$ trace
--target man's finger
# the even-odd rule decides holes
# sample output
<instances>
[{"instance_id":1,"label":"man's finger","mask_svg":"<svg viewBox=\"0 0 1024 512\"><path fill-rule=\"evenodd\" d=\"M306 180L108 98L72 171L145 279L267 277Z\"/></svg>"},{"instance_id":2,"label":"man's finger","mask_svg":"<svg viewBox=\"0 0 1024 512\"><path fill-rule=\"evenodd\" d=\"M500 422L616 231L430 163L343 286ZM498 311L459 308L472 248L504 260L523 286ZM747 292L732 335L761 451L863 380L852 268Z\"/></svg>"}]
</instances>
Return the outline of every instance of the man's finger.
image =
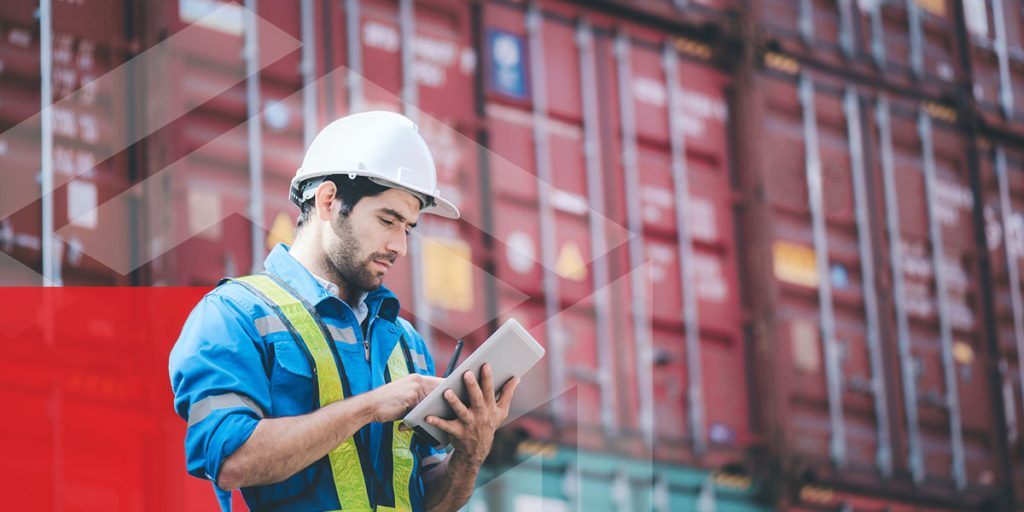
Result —
<instances>
[{"instance_id":1,"label":"man's finger","mask_svg":"<svg viewBox=\"0 0 1024 512\"><path fill-rule=\"evenodd\" d=\"M458 398L454 392L450 390L446 390L443 394L445 399L453 409L459 419L468 422L472 415L463 402Z\"/></svg>"},{"instance_id":2,"label":"man's finger","mask_svg":"<svg viewBox=\"0 0 1024 512\"><path fill-rule=\"evenodd\" d=\"M509 409L515 389L516 389L521 381L520 377L514 377L503 385L500 398L498 401L498 406L506 411Z\"/></svg>"},{"instance_id":3,"label":"man's finger","mask_svg":"<svg viewBox=\"0 0 1024 512\"><path fill-rule=\"evenodd\" d=\"M407 432L411 430L411 429L408 425L403 422L398 426L398 431L401 432Z\"/></svg>"},{"instance_id":4,"label":"man's finger","mask_svg":"<svg viewBox=\"0 0 1024 512\"><path fill-rule=\"evenodd\" d=\"M482 391L478 382L475 376L472 372L466 372L464 375L464 381L466 385L469 397L469 406L473 408L479 408L484 406L485 404Z\"/></svg>"},{"instance_id":5,"label":"man's finger","mask_svg":"<svg viewBox=\"0 0 1024 512\"><path fill-rule=\"evenodd\" d=\"M427 423L447 433L448 434L457 438L461 436L462 427L460 422L455 420L444 420L435 416L429 416L425 419Z\"/></svg>"},{"instance_id":6,"label":"man's finger","mask_svg":"<svg viewBox=\"0 0 1024 512\"><path fill-rule=\"evenodd\" d=\"M492 368L489 363L485 363L482 368L481 373L480 383L482 390L483 399L485 404L493 404L495 401L492 373Z\"/></svg>"}]
</instances>

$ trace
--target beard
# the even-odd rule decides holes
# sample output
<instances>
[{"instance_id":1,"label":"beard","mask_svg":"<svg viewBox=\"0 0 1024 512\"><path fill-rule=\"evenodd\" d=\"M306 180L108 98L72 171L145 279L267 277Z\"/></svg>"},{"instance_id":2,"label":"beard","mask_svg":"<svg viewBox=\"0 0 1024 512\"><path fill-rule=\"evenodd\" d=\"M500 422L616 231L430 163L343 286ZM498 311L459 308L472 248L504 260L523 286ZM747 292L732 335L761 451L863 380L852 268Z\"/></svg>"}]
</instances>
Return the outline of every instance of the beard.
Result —
<instances>
[{"instance_id":1,"label":"beard","mask_svg":"<svg viewBox=\"0 0 1024 512\"><path fill-rule=\"evenodd\" d=\"M336 222L331 223L332 229L337 237L327 248L326 253L329 264L338 277L350 287L365 292L373 291L380 287L386 272L378 270L371 270L370 266L377 260L393 263L397 258L396 254L375 252L364 258L359 258L362 248L358 238L353 231L349 218L345 216L339 216Z\"/></svg>"}]
</instances>

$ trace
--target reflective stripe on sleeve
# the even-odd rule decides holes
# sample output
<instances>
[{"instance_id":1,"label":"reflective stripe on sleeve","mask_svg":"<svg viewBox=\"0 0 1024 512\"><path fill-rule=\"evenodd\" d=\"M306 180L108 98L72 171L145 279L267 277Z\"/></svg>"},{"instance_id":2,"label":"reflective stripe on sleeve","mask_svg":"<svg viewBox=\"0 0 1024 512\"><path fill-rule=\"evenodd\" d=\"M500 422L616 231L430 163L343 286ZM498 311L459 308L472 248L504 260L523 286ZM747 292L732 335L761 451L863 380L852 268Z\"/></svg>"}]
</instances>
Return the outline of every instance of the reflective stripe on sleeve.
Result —
<instances>
[{"instance_id":1,"label":"reflective stripe on sleeve","mask_svg":"<svg viewBox=\"0 0 1024 512\"><path fill-rule=\"evenodd\" d=\"M287 332L287 328L281 320L276 314L272 314L259 318L255 319L254 323L261 337L265 337L272 333L281 332Z\"/></svg>"},{"instance_id":2,"label":"reflective stripe on sleeve","mask_svg":"<svg viewBox=\"0 0 1024 512\"><path fill-rule=\"evenodd\" d=\"M202 421L215 411L224 409L237 408L244 408L253 411L261 420L264 416L262 411L256 403L249 398L243 395L235 393L227 393L225 394L208 396L191 405L188 417L188 426L192 426Z\"/></svg>"}]
</instances>

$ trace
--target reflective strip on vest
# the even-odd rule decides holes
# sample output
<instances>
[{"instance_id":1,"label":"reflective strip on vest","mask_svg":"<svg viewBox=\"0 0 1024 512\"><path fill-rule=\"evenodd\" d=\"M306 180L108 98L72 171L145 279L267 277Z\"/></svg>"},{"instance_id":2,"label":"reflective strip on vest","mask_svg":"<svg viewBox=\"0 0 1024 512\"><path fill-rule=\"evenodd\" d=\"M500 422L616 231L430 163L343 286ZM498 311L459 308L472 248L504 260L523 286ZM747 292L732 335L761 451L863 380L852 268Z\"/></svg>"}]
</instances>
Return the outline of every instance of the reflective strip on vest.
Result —
<instances>
[{"instance_id":1,"label":"reflective strip on vest","mask_svg":"<svg viewBox=\"0 0 1024 512\"><path fill-rule=\"evenodd\" d=\"M333 351L313 316L298 298L294 297L267 275L251 275L236 279L253 287L275 304L297 333L313 358L315 364L314 371L318 386L320 407L345 398L343 385ZM343 511L373 511L368 496L360 460L353 436L349 438L328 454L336 491ZM400 432L398 428L401 422L392 422L392 445L393 467L392 484L395 500L395 508L377 505L376 512L391 511L412 512L410 489L414 465L414 458L411 448L413 432ZM392 382L410 375L401 338L388 358L388 372Z\"/></svg>"},{"instance_id":2,"label":"reflective strip on vest","mask_svg":"<svg viewBox=\"0 0 1024 512\"><path fill-rule=\"evenodd\" d=\"M396 510L412 510L409 488L415 463L411 447L413 431L399 431L400 421L394 421L392 425L392 436L393 472L392 485L394 492ZM391 382L396 381L409 375L408 367L403 353L401 341L398 342L388 361L388 368Z\"/></svg>"},{"instance_id":3,"label":"reflective strip on vest","mask_svg":"<svg viewBox=\"0 0 1024 512\"><path fill-rule=\"evenodd\" d=\"M253 275L236 279L254 287L276 305L298 334L312 357L315 365L313 369L317 381L319 393L319 404L321 408L331 403L344 399L344 389L332 350L312 315L308 312L303 304L270 278L263 275ZM343 510L348 511L359 510L372 511L363 476L363 471L354 439L350 436L328 453L328 457L339 502Z\"/></svg>"}]
</instances>

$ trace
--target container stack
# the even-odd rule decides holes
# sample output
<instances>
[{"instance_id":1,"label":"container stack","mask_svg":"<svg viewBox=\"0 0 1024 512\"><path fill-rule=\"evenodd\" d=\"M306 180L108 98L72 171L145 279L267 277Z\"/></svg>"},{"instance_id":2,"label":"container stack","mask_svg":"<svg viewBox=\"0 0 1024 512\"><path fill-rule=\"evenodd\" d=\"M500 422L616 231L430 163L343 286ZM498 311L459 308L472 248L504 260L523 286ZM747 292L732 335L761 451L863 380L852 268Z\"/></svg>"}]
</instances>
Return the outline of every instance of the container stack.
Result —
<instances>
[{"instance_id":1,"label":"container stack","mask_svg":"<svg viewBox=\"0 0 1024 512\"><path fill-rule=\"evenodd\" d=\"M15 0L0 7L0 273L3 284L211 287L221 278L257 271L270 247L291 242L298 209L288 201L288 184L310 140L327 122L349 113L377 109L401 112L416 120L437 161L441 189L463 212L458 222L425 216L385 282L442 363L459 338L478 346L505 318L518 318L547 349L547 357L526 378L479 482L470 510L821 510L1024 510L1024 298L1024 7L1019 0L631 0L565 1L357 0L280 2L189 0L138 3L109 0L39 3ZM69 419L32 405L55 391L5 379L0 392L27 412L32 431L63 432ZM64 451L30 477L53 480L88 456L72 435L61 435ZM104 480L90 480L95 495L132 504L133 477L114 471ZM167 449L154 458L131 445L116 465L135 468L141 460L170 464ZM186 495L175 503L198 507L201 499L172 476L158 496ZM168 447L180 439L171 417L146 426ZM164 375L155 370L148 385L172 413ZM167 354L174 337L147 339L149 354ZM98 365L85 355L67 360L68 371ZM4 426L0 439L28 439L28 430Z\"/></svg>"}]
</instances>

